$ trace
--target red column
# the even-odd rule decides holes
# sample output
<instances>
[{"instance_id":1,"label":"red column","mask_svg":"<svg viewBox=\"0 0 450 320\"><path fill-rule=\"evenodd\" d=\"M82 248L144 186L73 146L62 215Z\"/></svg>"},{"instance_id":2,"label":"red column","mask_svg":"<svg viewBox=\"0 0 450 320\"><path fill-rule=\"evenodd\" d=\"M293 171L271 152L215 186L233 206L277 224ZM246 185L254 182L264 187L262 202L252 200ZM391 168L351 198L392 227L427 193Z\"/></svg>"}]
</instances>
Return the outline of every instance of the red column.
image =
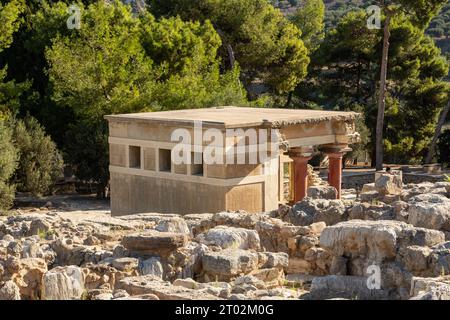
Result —
<instances>
[{"instance_id":1,"label":"red column","mask_svg":"<svg viewBox=\"0 0 450 320\"><path fill-rule=\"evenodd\" d=\"M292 156L293 161L294 173L294 201L295 203L302 200L306 197L308 185L308 181L307 164L311 157L299 156Z\"/></svg>"},{"instance_id":2,"label":"red column","mask_svg":"<svg viewBox=\"0 0 450 320\"><path fill-rule=\"evenodd\" d=\"M329 185L330 185L336 188L337 192L337 199L340 199L341 195L342 170L342 163L343 153L341 152L336 152L334 153L329 153L327 154L329 158L329 166L328 181Z\"/></svg>"}]
</instances>

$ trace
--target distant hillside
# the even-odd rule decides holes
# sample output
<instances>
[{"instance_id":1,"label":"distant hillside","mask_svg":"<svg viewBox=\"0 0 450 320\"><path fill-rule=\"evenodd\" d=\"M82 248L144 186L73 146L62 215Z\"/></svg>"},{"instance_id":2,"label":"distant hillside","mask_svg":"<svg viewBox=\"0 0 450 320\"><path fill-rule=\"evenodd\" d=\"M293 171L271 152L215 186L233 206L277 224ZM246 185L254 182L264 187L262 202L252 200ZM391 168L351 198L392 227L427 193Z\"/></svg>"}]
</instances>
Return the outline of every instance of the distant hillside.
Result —
<instances>
[{"instance_id":1,"label":"distant hillside","mask_svg":"<svg viewBox=\"0 0 450 320\"><path fill-rule=\"evenodd\" d=\"M436 43L441 49L444 55L446 55L450 60L450 0L448 2L437 16L432 20L428 29L427 33L434 38ZM375 3L373 0L323 0L326 7L325 22L325 28L328 30L336 26L340 19L349 11L367 7ZM274 6L278 8L286 15L290 15L303 5L304 0L286 0L280 1L274 0L270 0Z\"/></svg>"},{"instance_id":2,"label":"distant hillside","mask_svg":"<svg viewBox=\"0 0 450 320\"><path fill-rule=\"evenodd\" d=\"M367 0L325 0L324 2L326 7L325 22L325 28L328 29L335 27L339 21L347 12L358 9L367 7L373 4L373 1Z\"/></svg>"},{"instance_id":3,"label":"distant hillside","mask_svg":"<svg viewBox=\"0 0 450 320\"><path fill-rule=\"evenodd\" d=\"M352 10L361 8L365 8L375 3L373 0L323 0L326 7L326 12L325 23L327 29L334 27L343 15ZM450 36L450 0L449 0L447 5L443 8L438 16L434 18L430 25L428 32L435 37ZM284 0L280 1L276 0L269 0L274 6L278 8L286 15L293 13L298 8L302 6L305 1L303 0Z\"/></svg>"},{"instance_id":4,"label":"distant hillside","mask_svg":"<svg viewBox=\"0 0 450 320\"><path fill-rule=\"evenodd\" d=\"M440 14L433 19L428 29L428 33L433 36L437 38L444 38L449 39L450 35L450 0L444 7L441 11Z\"/></svg>"},{"instance_id":5,"label":"distant hillside","mask_svg":"<svg viewBox=\"0 0 450 320\"><path fill-rule=\"evenodd\" d=\"M447 56L447 60L450 61L450 0L444 7L441 11L440 14L433 19L427 31L430 35L434 37L436 45L442 50L443 54ZM450 82L450 72L447 78Z\"/></svg>"}]
</instances>

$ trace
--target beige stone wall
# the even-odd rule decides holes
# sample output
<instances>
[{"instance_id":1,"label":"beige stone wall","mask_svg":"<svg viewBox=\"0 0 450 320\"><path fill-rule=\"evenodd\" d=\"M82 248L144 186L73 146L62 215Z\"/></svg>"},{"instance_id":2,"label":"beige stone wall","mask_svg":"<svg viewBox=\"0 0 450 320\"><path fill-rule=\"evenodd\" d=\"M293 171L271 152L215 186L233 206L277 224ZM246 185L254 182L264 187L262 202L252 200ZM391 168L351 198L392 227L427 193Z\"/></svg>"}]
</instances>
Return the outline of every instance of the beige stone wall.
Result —
<instances>
[{"instance_id":1,"label":"beige stone wall","mask_svg":"<svg viewBox=\"0 0 450 320\"><path fill-rule=\"evenodd\" d=\"M203 184L139 176L116 173L111 173L111 210L113 215L123 215L137 213L152 212L184 214L195 213L214 213L226 209L225 198L228 187L214 186Z\"/></svg>"},{"instance_id":2,"label":"beige stone wall","mask_svg":"<svg viewBox=\"0 0 450 320\"><path fill-rule=\"evenodd\" d=\"M257 183L259 184L243 185L230 188L226 195L226 206L228 210L243 210L254 213L264 211L264 183Z\"/></svg>"},{"instance_id":3,"label":"beige stone wall","mask_svg":"<svg viewBox=\"0 0 450 320\"><path fill-rule=\"evenodd\" d=\"M206 165L208 174L208 177L215 178L219 178L226 179L242 177L251 176L257 176L262 174L262 164L232 165L225 165L215 164L213 165Z\"/></svg>"},{"instance_id":4,"label":"beige stone wall","mask_svg":"<svg viewBox=\"0 0 450 320\"><path fill-rule=\"evenodd\" d=\"M156 162L155 158L156 156L156 152L155 148L143 148L144 156L144 170L148 170L155 171L156 169Z\"/></svg>"},{"instance_id":5,"label":"beige stone wall","mask_svg":"<svg viewBox=\"0 0 450 320\"><path fill-rule=\"evenodd\" d=\"M110 144L110 165L122 167L126 167L126 146L122 145L112 144Z\"/></svg>"}]
</instances>

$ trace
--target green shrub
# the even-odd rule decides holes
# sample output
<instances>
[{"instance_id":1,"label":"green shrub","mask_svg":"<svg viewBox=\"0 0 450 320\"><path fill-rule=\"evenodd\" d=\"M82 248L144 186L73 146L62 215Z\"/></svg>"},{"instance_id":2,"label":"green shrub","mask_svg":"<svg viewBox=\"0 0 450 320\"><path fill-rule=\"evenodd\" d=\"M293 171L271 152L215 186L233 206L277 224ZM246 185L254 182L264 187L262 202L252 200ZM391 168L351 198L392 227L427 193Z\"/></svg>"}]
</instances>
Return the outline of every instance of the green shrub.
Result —
<instances>
[{"instance_id":1,"label":"green shrub","mask_svg":"<svg viewBox=\"0 0 450 320\"><path fill-rule=\"evenodd\" d=\"M88 123L84 121L80 121L77 125L70 125L67 129L65 148L66 162L72 164L76 177L86 183L92 183L96 185L98 197L104 197L105 189L109 180L109 156L107 126L106 122Z\"/></svg>"},{"instance_id":2,"label":"green shrub","mask_svg":"<svg viewBox=\"0 0 450 320\"><path fill-rule=\"evenodd\" d=\"M4 121L0 120L0 189L0 211L7 209L11 206L14 199L14 186L10 183L10 179L14 172L17 166L17 159L18 161L17 151L12 141L12 133L9 127L5 123Z\"/></svg>"},{"instance_id":3,"label":"green shrub","mask_svg":"<svg viewBox=\"0 0 450 320\"><path fill-rule=\"evenodd\" d=\"M46 135L44 130L36 119L28 116L23 120L17 120L14 124L14 139L20 155L19 164L15 174L15 179L18 190L30 192L36 196L40 196L49 192L50 188L58 178L62 176L63 163L62 158L55 144L50 137Z\"/></svg>"},{"instance_id":4,"label":"green shrub","mask_svg":"<svg viewBox=\"0 0 450 320\"><path fill-rule=\"evenodd\" d=\"M15 190L13 185L9 185L1 181L0 182L0 216L5 210L9 209L12 205L14 200L14 194Z\"/></svg>"}]
</instances>

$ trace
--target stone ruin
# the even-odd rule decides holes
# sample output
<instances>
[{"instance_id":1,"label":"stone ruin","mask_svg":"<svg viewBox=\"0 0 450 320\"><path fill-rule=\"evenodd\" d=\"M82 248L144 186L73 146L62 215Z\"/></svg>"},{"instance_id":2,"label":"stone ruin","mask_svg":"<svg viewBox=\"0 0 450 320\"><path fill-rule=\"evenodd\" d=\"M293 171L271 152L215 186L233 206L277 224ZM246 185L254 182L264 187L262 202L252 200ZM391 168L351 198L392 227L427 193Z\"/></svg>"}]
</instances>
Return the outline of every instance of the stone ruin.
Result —
<instances>
[{"instance_id":1,"label":"stone ruin","mask_svg":"<svg viewBox=\"0 0 450 320\"><path fill-rule=\"evenodd\" d=\"M96 300L159 299L220 299L236 300L255 299L394 299L433 300L450 298L450 183L444 182L403 185L398 174L380 174L374 184L366 185L356 201L335 200L335 192L328 186L319 183L308 190L308 197L292 206L282 206L276 211L249 214L242 211L184 215L147 213L116 217L107 214L91 217L88 212L80 219L74 219L69 212L62 212L56 208L45 208L30 210L19 210L7 217L0 217L0 299L92 299Z\"/></svg>"}]
</instances>

